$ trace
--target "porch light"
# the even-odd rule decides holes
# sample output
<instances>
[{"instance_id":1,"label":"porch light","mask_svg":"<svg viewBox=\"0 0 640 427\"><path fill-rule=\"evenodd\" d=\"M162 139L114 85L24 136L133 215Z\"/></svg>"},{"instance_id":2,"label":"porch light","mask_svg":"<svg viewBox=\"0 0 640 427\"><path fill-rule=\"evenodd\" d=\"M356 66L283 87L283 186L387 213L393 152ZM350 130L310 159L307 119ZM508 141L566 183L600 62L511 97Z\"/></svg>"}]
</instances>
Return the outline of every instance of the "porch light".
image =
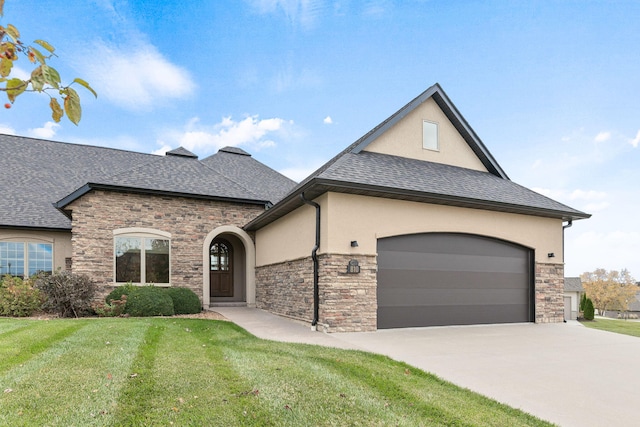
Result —
<instances>
[{"instance_id":1,"label":"porch light","mask_svg":"<svg viewBox=\"0 0 640 427\"><path fill-rule=\"evenodd\" d=\"M350 244L351 247L357 247L359 246L357 241L355 240L353 241L351 241Z\"/></svg>"},{"instance_id":2,"label":"porch light","mask_svg":"<svg viewBox=\"0 0 640 427\"><path fill-rule=\"evenodd\" d=\"M548 253L548 257L550 258L554 258L555 257L555 253Z\"/></svg>"}]
</instances>

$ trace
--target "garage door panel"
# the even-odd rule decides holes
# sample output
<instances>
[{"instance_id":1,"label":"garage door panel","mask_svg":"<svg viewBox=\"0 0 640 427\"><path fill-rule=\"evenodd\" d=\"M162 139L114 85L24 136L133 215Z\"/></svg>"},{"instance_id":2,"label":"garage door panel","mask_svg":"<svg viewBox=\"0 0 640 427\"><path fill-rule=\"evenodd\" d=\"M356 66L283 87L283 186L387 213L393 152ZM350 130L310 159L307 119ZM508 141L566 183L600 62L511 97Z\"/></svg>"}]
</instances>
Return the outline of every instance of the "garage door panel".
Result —
<instances>
[{"instance_id":1,"label":"garage door panel","mask_svg":"<svg viewBox=\"0 0 640 427\"><path fill-rule=\"evenodd\" d=\"M378 239L378 328L410 326L459 325L464 324L526 322L533 320L531 250L511 243L476 235L445 233L421 234Z\"/></svg>"},{"instance_id":2,"label":"garage door panel","mask_svg":"<svg viewBox=\"0 0 640 427\"><path fill-rule=\"evenodd\" d=\"M390 251L414 252L421 253L425 252L447 254L476 255L480 255L489 253L500 256L509 257L513 256L514 251L526 252L527 249L517 245L483 236L473 235L473 240L468 239L470 235L465 234L443 233L429 233L428 241L423 237L427 234L419 234L399 236L382 239L384 247L379 249ZM401 240L396 238L401 236Z\"/></svg>"},{"instance_id":3,"label":"garage door panel","mask_svg":"<svg viewBox=\"0 0 640 427\"><path fill-rule=\"evenodd\" d=\"M526 307L519 305L487 305L474 307L464 306L439 306L431 307L417 306L385 307L378 310L378 321L385 325L384 328L416 327L429 326L484 324L528 322Z\"/></svg>"},{"instance_id":4,"label":"garage door panel","mask_svg":"<svg viewBox=\"0 0 640 427\"><path fill-rule=\"evenodd\" d=\"M434 306L445 305L462 305L466 306L481 305L504 304L518 304L526 306L528 302L528 296L526 290L516 289L510 289L506 290L500 289L426 289L414 288L412 289L402 289L393 291L385 290L381 290L378 296L385 301L385 306L406 306L408 301L416 305Z\"/></svg>"},{"instance_id":5,"label":"garage door panel","mask_svg":"<svg viewBox=\"0 0 640 427\"><path fill-rule=\"evenodd\" d=\"M471 289L475 287L499 289L521 289L527 286L527 276L521 273L489 273L467 272L408 270L379 270L378 275L378 282L386 283L384 288L396 289L411 288L431 289L436 288L459 289Z\"/></svg>"},{"instance_id":6,"label":"garage door panel","mask_svg":"<svg viewBox=\"0 0 640 427\"><path fill-rule=\"evenodd\" d=\"M432 270L484 272L522 272L526 262L520 253L518 257L513 255L509 257L504 257L496 255L479 255L445 254L428 252L424 253L397 251L380 251L378 255L381 262L379 260L379 269L403 270L418 267L422 270Z\"/></svg>"}]
</instances>

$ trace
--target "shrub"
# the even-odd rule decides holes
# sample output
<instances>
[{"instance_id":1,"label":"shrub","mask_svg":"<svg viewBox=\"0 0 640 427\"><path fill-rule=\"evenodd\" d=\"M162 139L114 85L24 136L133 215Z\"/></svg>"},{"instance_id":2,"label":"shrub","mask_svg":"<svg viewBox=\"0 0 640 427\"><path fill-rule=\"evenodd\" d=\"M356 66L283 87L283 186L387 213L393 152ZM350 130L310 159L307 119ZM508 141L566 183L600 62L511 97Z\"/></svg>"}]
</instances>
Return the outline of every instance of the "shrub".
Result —
<instances>
[{"instance_id":1,"label":"shrub","mask_svg":"<svg viewBox=\"0 0 640 427\"><path fill-rule=\"evenodd\" d=\"M584 312L585 304L586 304L586 300L587 298L586 293L582 293L582 295L580 301L579 311L582 312Z\"/></svg>"},{"instance_id":2,"label":"shrub","mask_svg":"<svg viewBox=\"0 0 640 427\"><path fill-rule=\"evenodd\" d=\"M56 313L62 317L77 317L92 313L91 303L95 295L96 289L96 284L86 276L72 273L67 271L55 272L49 275L40 275L35 277L34 286L42 292L45 296L46 300L43 305L43 309Z\"/></svg>"},{"instance_id":3,"label":"shrub","mask_svg":"<svg viewBox=\"0 0 640 427\"><path fill-rule=\"evenodd\" d=\"M166 291L173 301L174 313L177 314L191 314L200 313L202 310L202 305L197 295L191 289L176 287L172 287L170 288L166 288Z\"/></svg>"},{"instance_id":4,"label":"shrub","mask_svg":"<svg viewBox=\"0 0 640 427\"><path fill-rule=\"evenodd\" d=\"M112 290L107 296L105 300L107 304L111 304L113 300L121 300L124 295L128 296L136 287L130 282L124 285L119 286Z\"/></svg>"},{"instance_id":5,"label":"shrub","mask_svg":"<svg viewBox=\"0 0 640 427\"><path fill-rule=\"evenodd\" d=\"M587 320L593 320L595 312L594 308L593 303L588 297L585 302L584 313L584 319Z\"/></svg>"},{"instance_id":6,"label":"shrub","mask_svg":"<svg viewBox=\"0 0 640 427\"><path fill-rule=\"evenodd\" d=\"M127 294L123 294L120 299L113 299L109 302L92 304L92 308L99 317L115 317L123 315L125 307L127 300Z\"/></svg>"},{"instance_id":7,"label":"shrub","mask_svg":"<svg viewBox=\"0 0 640 427\"><path fill-rule=\"evenodd\" d=\"M32 286L31 280L28 279L23 281L19 278L10 276L5 276L0 282L0 315L6 316L23 317L31 316L34 312L41 309L44 299L40 291Z\"/></svg>"},{"instance_id":8,"label":"shrub","mask_svg":"<svg viewBox=\"0 0 640 427\"><path fill-rule=\"evenodd\" d=\"M174 313L173 302L168 293L164 292L164 289L152 286L140 286L133 289L128 296L124 312L129 315L142 317L147 316L172 316Z\"/></svg>"}]
</instances>

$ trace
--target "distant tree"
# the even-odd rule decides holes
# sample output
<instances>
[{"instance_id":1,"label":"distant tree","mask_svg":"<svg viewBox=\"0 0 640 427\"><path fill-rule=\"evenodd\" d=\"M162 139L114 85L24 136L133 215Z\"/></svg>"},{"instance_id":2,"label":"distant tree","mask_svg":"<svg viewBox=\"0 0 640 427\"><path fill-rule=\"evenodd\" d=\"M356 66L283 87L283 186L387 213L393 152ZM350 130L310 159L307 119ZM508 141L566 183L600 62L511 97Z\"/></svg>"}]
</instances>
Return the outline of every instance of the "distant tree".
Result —
<instances>
[{"instance_id":1,"label":"distant tree","mask_svg":"<svg viewBox=\"0 0 640 427\"><path fill-rule=\"evenodd\" d=\"M592 300L594 307L599 310L601 315L605 315L607 310L612 310L627 311L629 303L633 300L638 289L635 283L635 279L631 275L628 270L624 269L620 271L614 270L608 271L605 269L600 268L590 272L585 272L580 276L588 298Z\"/></svg>"},{"instance_id":2,"label":"distant tree","mask_svg":"<svg viewBox=\"0 0 640 427\"><path fill-rule=\"evenodd\" d=\"M35 92L46 93L50 99L49 103L52 113L52 118L57 124L65 114L70 121L77 125L81 118L82 113L79 95L71 85L76 84L86 88L97 98L97 94L86 81L76 77L69 85L63 85L58 71L46 63L55 56L55 48L45 40L37 39L30 45L26 44L20 40L20 31L10 23L5 26L0 25L0 84L5 83L0 90L6 93L9 102L4 104L4 108L11 108L17 97L26 92ZM25 80L11 76L14 69L14 63L22 57L26 57L35 68L31 72L30 77ZM0 16L3 16L4 0L0 0ZM62 107L58 99L62 100Z\"/></svg>"}]
</instances>

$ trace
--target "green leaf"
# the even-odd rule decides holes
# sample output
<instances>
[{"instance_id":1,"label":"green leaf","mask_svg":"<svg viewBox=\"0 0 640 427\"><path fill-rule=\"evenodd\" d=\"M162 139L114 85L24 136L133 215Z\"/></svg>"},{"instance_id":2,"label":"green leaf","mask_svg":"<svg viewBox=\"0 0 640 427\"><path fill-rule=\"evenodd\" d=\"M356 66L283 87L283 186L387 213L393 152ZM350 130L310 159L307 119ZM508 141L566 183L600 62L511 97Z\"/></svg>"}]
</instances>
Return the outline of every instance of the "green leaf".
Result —
<instances>
[{"instance_id":1,"label":"green leaf","mask_svg":"<svg viewBox=\"0 0 640 427\"><path fill-rule=\"evenodd\" d=\"M13 61L10 60L3 57L0 61L0 76L5 77L9 76L11 72L13 65Z\"/></svg>"},{"instance_id":2,"label":"green leaf","mask_svg":"<svg viewBox=\"0 0 640 427\"><path fill-rule=\"evenodd\" d=\"M59 84L61 81L59 73L53 68L47 65L41 65L44 78L45 82L49 84L55 88L59 88Z\"/></svg>"},{"instance_id":3,"label":"green leaf","mask_svg":"<svg viewBox=\"0 0 640 427\"><path fill-rule=\"evenodd\" d=\"M17 96L18 96L26 90L27 86L27 82L17 78L12 79L8 80L6 86L6 90L8 97L11 102L14 102Z\"/></svg>"},{"instance_id":4,"label":"green leaf","mask_svg":"<svg viewBox=\"0 0 640 427\"><path fill-rule=\"evenodd\" d=\"M64 90L67 96L64 99L64 109L68 117L71 122L77 125L80 121L82 112L81 110L80 99L77 93L74 89L69 87Z\"/></svg>"},{"instance_id":5,"label":"green leaf","mask_svg":"<svg viewBox=\"0 0 640 427\"><path fill-rule=\"evenodd\" d=\"M97 94L93 88L84 80L79 78L76 78L72 81L79 84L84 87L88 90L97 98Z\"/></svg>"},{"instance_id":6,"label":"green leaf","mask_svg":"<svg viewBox=\"0 0 640 427\"><path fill-rule=\"evenodd\" d=\"M7 33L13 40L15 42L20 38L20 34L17 28L11 24L8 24L6 28L6 31Z\"/></svg>"},{"instance_id":7,"label":"green leaf","mask_svg":"<svg viewBox=\"0 0 640 427\"><path fill-rule=\"evenodd\" d=\"M42 70L42 66L39 66L32 71L31 76L31 80L32 86L34 90L39 92L43 91L45 83L45 79Z\"/></svg>"},{"instance_id":8,"label":"green leaf","mask_svg":"<svg viewBox=\"0 0 640 427\"><path fill-rule=\"evenodd\" d=\"M29 47L30 51L34 53L36 60L42 64L45 64L46 59L39 50L38 50L33 47Z\"/></svg>"},{"instance_id":9,"label":"green leaf","mask_svg":"<svg viewBox=\"0 0 640 427\"><path fill-rule=\"evenodd\" d=\"M52 111L52 119L57 123L59 123L61 118L63 117L64 113L61 107L56 98L51 98L50 102L49 104Z\"/></svg>"},{"instance_id":10,"label":"green leaf","mask_svg":"<svg viewBox=\"0 0 640 427\"><path fill-rule=\"evenodd\" d=\"M53 54L55 50L55 49L52 45L45 41L40 39L36 40L33 42L36 43L48 51Z\"/></svg>"}]
</instances>

